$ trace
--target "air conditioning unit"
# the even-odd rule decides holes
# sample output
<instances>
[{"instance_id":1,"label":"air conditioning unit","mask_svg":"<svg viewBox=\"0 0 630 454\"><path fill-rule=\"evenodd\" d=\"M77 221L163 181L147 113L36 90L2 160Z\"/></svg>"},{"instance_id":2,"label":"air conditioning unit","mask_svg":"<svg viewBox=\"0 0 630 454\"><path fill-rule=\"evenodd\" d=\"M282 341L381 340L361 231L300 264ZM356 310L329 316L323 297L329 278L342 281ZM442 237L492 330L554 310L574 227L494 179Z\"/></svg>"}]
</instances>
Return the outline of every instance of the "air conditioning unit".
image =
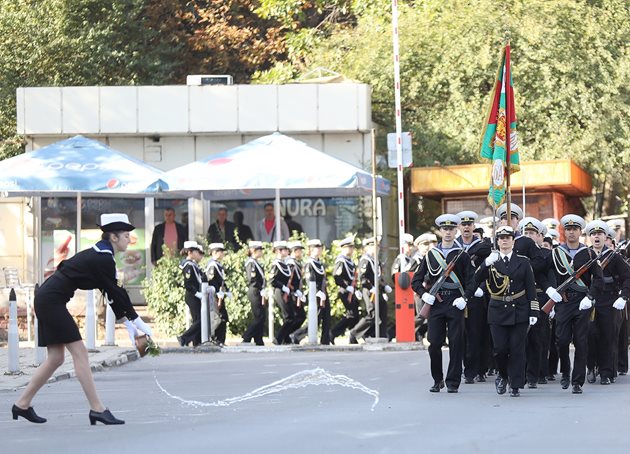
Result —
<instances>
[{"instance_id":1,"label":"air conditioning unit","mask_svg":"<svg viewBox=\"0 0 630 454\"><path fill-rule=\"evenodd\" d=\"M233 85L233 77L230 75L188 75L186 80L186 84L190 86L211 85Z\"/></svg>"}]
</instances>

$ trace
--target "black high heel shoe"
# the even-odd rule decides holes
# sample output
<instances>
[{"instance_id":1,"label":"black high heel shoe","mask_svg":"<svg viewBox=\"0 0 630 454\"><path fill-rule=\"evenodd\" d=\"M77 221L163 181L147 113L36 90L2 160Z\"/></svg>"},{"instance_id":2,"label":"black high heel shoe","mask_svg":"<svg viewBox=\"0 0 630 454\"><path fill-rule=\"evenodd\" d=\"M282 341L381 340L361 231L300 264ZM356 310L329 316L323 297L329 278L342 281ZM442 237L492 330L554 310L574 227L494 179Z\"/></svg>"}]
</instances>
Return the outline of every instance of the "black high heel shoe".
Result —
<instances>
[{"instance_id":1,"label":"black high heel shoe","mask_svg":"<svg viewBox=\"0 0 630 454\"><path fill-rule=\"evenodd\" d=\"M19 416L20 416L29 421L35 423L44 423L48 420L45 418L43 418L37 415L34 410L32 406L27 409L20 408L13 404L12 411L13 420L17 420Z\"/></svg>"},{"instance_id":2,"label":"black high heel shoe","mask_svg":"<svg viewBox=\"0 0 630 454\"><path fill-rule=\"evenodd\" d=\"M95 426L97 421L102 423L106 425L114 425L125 424L125 421L116 418L109 410L110 409L106 409L102 412L96 412L90 409L89 416L90 424Z\"/></svg>"}]
</instances>

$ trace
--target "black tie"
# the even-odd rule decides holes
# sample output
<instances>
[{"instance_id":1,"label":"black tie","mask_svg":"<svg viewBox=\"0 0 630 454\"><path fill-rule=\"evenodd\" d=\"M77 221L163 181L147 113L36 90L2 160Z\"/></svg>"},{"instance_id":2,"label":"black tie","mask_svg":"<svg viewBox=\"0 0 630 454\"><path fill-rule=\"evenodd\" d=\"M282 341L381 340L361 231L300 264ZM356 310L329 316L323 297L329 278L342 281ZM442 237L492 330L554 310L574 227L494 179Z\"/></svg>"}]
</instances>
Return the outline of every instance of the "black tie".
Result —
<instances>
[{"instance_id":1,"label":"black tie","mask_svg":"<svg viewBox=\"0 0 630 454\"><path fill-rule=\"evenodd\" d=\"M509 266L509 258L508 256L504 256L504 258L503 259L506 266Z\"/></svg>"}]
</instances>

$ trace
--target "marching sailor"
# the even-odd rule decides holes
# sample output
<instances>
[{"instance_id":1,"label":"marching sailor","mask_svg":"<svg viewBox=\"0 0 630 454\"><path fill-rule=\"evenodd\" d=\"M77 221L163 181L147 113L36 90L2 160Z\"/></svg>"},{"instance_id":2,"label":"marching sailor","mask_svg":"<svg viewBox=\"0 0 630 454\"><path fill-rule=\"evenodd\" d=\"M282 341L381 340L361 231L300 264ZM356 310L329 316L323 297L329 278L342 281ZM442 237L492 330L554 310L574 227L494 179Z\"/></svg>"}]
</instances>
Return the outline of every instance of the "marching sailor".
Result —
<instances>
[{"instance_id":1,"label":"marching sailor","mask_svg":"<svg viewBox=\"0 0 630 454\"><path fill-rule=\"evenodd\" d=\"M213 336L213 341L222 347L225 343L227 332L227 325L229 318L226 306L226 299L232 296L225 282L225 271L221 262L225 255L225 248L223 243L210 243L209 248L212 254L210 260L206 266L206 272L208 279L208 285L214 289L214 300L211 305L211 332Z\"/></svg>"},{"instance_id":2,"label":"marching sailor","mask_svg":"<svg viewBox=\"0 0 630 454\"><path fill-rule=\"evenodd\" d=\"M335 282L338 288L338 298L342 303L346 310L343 318L332 328L330 338L332 345L336 336L343 335L347 329L351 329L359 322L359 302L357 298L363 296L357 289L357 274L356 265L352 258L354 251L354 237L347 237L339 242L341 253L335 260L333 272ZM352 341L356 344L356 338Z\"/></svg>"}]
</instances>

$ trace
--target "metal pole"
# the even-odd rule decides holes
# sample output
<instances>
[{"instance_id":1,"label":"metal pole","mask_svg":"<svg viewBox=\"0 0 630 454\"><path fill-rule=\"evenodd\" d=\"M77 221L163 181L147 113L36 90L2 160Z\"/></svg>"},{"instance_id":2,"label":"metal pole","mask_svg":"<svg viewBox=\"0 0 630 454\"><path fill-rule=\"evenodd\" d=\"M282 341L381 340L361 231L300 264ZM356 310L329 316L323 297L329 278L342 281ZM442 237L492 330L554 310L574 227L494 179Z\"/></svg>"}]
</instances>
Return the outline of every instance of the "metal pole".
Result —
<instances>
[{"instance_id":1,"label":"metal pole","mask_svg":"<svg viewBox=\"0 0 630 454\"><path fill-rule=\"evenodd\" d=\"M275 201L274 205L275 211L275 240L278 241L282 240L281 222L280 211L280 189L276 187L275 192Z\"/></svg>"},{"instance_id":2,"label":"metal pole","mask_svg":"<svg viewBox=\"0 0 630 454\"><path fill-rule=\"evenodd\" d=\"M34 322L34 337L35 355L34 366L38 366L45 360L46 356L46 348L38 346L38 319L35 313ZM36 283L34 289L34 294L40 286Z\"/></svg>"},{"instance_id":3,"label":"metal pole","mask_svg":"<svg viewBox=\"0 0 630 454\"><path fill-rule=\"evenodd\" d=\"M378 237L377 201L376 192L376 163L375 140L375 132L373 128L371 130L371 143L372 165L372 219L373 235L375 240L374 253L374 263L375 267L374 271L375 307L375 337L380 338L380 321L379 298L379 286L380 282L379 263L378 254L379 256Z\"/></svg>"},{"instance_id":4,"label":"metal pole","mask_svg":"<svg viewBox=\"0 0 630 454\"><path fill-rule=\"evenodd\" d=\"M106 337L104 345L109 346L116 346L115 339L115 315L108 301L105 301L106 310L105 319Z\"/></svg>"},{"instance_id":5,"label":"metal pole","mask_svg":"<svg viewBox=\"0 0 630 454\"><path fill-rule=\"evenodd\" d=\"M202 298L201 301L201 342L204 343L208 342L209 338L209 323L208 300L208 293L209 287L207 282L202 282L201 287Z\"/></svg>"},{"instance_id":6,"label":"metal pole","mask_svg":"<svg viewBox=\"0 0 630 454\"><path fill-rule=\"evenodd\" d=\"M82 198L81 191L77 193L76 201L77 205L76 220L75 245L75 253L78 253L81 249L80 239L81 233L82 223L81 214Z\"/></svg>"},{"instance_id":7,"label":"metal pole","mask_svg":"<svg viewBox=\"0 0 630 454\"><path fill-rule=\"evenodd\" d=\"M315 275L314 271L309 274L309 284L308 307L308 332L309 344L317 344L318 315L317 300L316 294L317 292Z\"/></svg>"},{"instance_id":8,"label":"metal pole","mask_svg":"<svg viewBox=\"0 0 630 454\"><path fill-rule=\"evenodd\" d=\"M274 309L275 301L274 297L275 289L272 288L271 293L268 299L268 331L269 339L273 342L275 339L275 330Z\"/></svg>"},{"instance_id":9,"label":"metal pole","mask_svg":"<svg viewBox=\"0 0 630 454\"><path fill-rule=\"evenodd\" d=\"M18 327L17 306L17 302L15 290L12 288L10 292L9 301L9 315L8 338L9 349L8 368L8 374L16 374L20 372L19 365L19 336Z\"/></svg>"},{"instance_id":10,"label":"metal pole","mask_svg":"<svg viewBox=\"0 0 630 454\"><path fill-rule=\"evenodd\" d=\"M30 293L30 289L27 285L27 287L24 287L26 294L26 301L27 323L27 340L30 342L32 339L32 331L31 327L32 323L32 310Z\"/></svg>"},{"instance_id":11,"label":"metal pole","mask_svg":"<svg viewBox=\"0 0 630 454\"><path fill-rule=\"evenodd\" d=\"M86 307L85 325L86 333L86 345L88 350L96 350L96 345L95 341L96 339L96 328L95 315L94 294L94 290L87 290Z\"/></svg>"},{"instance_id":12,"label":"metal pole","mask_svg":"<svg viewBox=\"0 0 630 454\"><path fill-rule=\"evenodd\" d=\"M400 80L400 62L398 24L398 9L397 0L392 0L392 16L393 38L394 70L395 94L395 112L396 132L397 172L398 205L399 231L399 253L402 254L404 246L405 220L404 190L403 167L402 144L402 130L401 107Z\"/></svg>"}]
</instances>

